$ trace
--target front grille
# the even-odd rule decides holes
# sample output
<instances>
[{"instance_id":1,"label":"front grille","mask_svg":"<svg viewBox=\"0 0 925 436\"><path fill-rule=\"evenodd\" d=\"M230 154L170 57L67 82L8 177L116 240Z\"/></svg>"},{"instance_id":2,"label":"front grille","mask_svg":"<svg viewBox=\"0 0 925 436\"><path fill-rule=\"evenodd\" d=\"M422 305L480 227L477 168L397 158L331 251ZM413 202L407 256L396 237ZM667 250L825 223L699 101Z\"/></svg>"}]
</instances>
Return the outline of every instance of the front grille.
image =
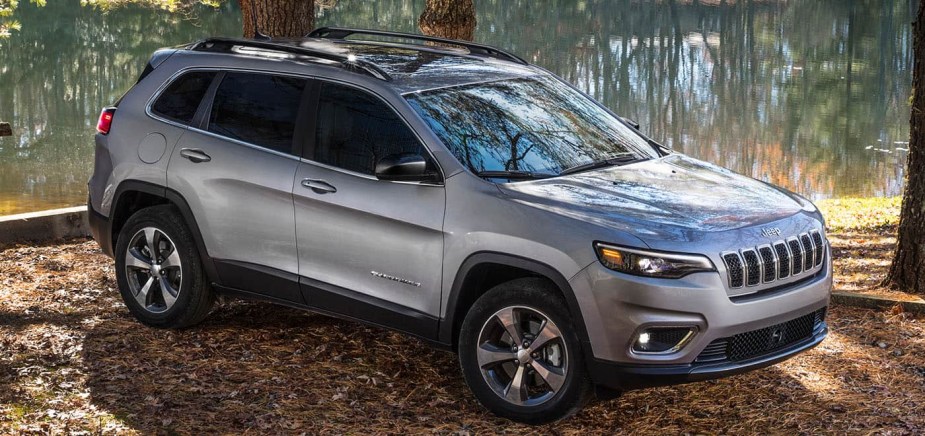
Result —
<instances>
[{"instance_id":1,"label":"front grille","mask_svg":"<svg viewBox=\"0 0 925 436\"><path fill-rule=\"evenodd\" d=\"M698 356L694 362L699 363L712 363L729 361L734 362L741 361L763 356L788 347L810 338L817 327L824 322L825 314L825 308L783 323L715 340L708 345Z\"/></svg>"},{"instance_id":2,"label":"front grille","mask_svg":"<svg viewBox=\"0 0 925 436\"><path fill-rule=\"evenodd\" d=\"M814 266L819 266L822 262L823 258L824 248L822 237L819 232L811 232L810 235L815 245L815 249L814 254L815 261Z\"/></svg>"},{"instance_id":3,"label":"front grille","mask_svg":"<svg viewBox=\"0 0 925 436\"><path fill-rule=\"evenodd\" d=\"M696 362L700 363L713 362L718 362L727 360L727 356L726 352L728 341L725 339L719 339L712 342L700 353L696 359Z\"/></svg>"},{"instance_id":4,"label":"front grille","mask_svg":"<svg viewBox=\"0 0 925 436\"><path fill-rule=\"evenodd\" d=\"M764 268L763 279L765 283L770 282L776 279L776 272L774 267L775 261L774 253L770 246L763 246L758 249Z\"/></svg>"},{"instance_id":5,"label":"front grille","mask_svg":"<svg viewBox=\"0 0 925 436\"><path fill-rule=\"evenodd\" d=\"M742 253L746 266L746 282L748 286L753 286L759 284L761 280L761 264L755 250L743 250Z\"/></svg>"},{"instance_id":6,"label":"front grille","mask_svg":"<svg viewBox=\"0 0 925 436\"><path fill-rule=\"evenodd\" d=\"M804 233L800 235L800 240L804 250L804 265L803 270L806 271L812 269L814 265L813 261L815 250L810 238L809 235Z\"/></svg>"},{"instance_id":7,"label":"front grille","mask_svg":"<svg viewBox=\"0 0 925 436\"><path fill-rule=\"evenodd\" d=\"M778 278L782 279L790 276L790 266L791 260L788 247L784 242L778 242L774 244L778 262Z\"/></svg>"},{"instance_id":8,"label":"front grille","mask_svg":"<svg viewBox=\"0 0 925 436\"><path fill-rule=\"evenodd\" d=\"M729 287L734 288L745 286L756 286L762 283L769 283L789 277L812 271L822 265L825 242L820 231L814 229L807 233L803 233L785 240L776 241L771 244L754 247L748 247L735 251L721 253L721 257L725 263L728 275Z\"/></svg>"},{"instance_id":9,"label":"front grille","mask_svg":"<svg viewBox=\"0 0 925 436\"><path fill-rule=\"evenodd\" d=\"M798 239L792 239L788 241L788 247L790 248L792 259L792 274L796 275L801 273L803 269L803 252L804 252Z\"/></svg>"},{"instance_id":10,"label":"front grille","mask_svg":"<svg viewBox=\"0 0 925 436\"><path fill-rule=\"evenodd\" d=\"M737 253L730 253L723 256L724 261L726 264L731 288L732 287L739 287L743 286L744 280L744 274L742 261Z\"/></svg>"}]
</instances>

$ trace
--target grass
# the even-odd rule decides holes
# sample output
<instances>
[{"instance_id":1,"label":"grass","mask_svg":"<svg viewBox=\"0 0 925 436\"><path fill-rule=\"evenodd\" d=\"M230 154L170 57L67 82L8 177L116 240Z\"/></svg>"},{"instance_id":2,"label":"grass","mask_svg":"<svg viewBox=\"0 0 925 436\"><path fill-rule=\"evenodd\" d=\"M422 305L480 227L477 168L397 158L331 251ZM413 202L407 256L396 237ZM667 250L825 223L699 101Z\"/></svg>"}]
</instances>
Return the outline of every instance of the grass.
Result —
<instances>
[{"instance_id":1,"label":"grass","mask_svg":"<svg viewBox=\"0 0 925 436\"><path fill-rule=\"evenodd\" d=\"M729 433L737 434L848 433L925 434L925 315L834 306L829 312L830 337L816 349L769 368L715 381L630 392L617 399L595 403L568 421L534 428L514 424L487 413L473 398L461 378L454 354L434 350L417 340L389 331L268 304L237 302L223 304L201 326L181 331L156 330L139 325L126 311L115 288L113 266L92 241L76 240L45 246L0 248L0 407L0 434L214 434L421 433L464 434L477 433L630 434ZM873 290L889 262L898 200L841 200L820 202L831 224L840 226L829 234L835 255L836 289ZM865 217L863 222L850 223L851 216Z\"/></svg>"}]
</instances>

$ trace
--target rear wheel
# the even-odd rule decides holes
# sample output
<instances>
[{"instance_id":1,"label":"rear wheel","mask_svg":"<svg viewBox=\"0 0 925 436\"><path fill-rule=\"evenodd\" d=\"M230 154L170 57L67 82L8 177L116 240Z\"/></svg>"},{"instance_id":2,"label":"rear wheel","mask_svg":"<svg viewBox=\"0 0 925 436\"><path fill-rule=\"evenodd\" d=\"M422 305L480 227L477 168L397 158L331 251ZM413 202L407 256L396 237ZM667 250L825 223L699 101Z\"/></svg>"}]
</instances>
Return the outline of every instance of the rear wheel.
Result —
<instances>
[{"instance_id":1,"label":"rear wheel","mask_svg":"<svg viewBox=\"0 0 925 436\"><path fill-rule=\"evenodd\" d=\"M139 321L150 326L166 328L182 328L198 323L206 317L214 302L213 293L207 282L197 249L190 233L177 210L173 206L161 205L140 210L130 217L121 230L115 251L117 279L122 297L129 310Z\"/></svg>"},{"instance_id":2,"label":"rear wheel","mask_svg":"<svg viewBox=\"0 0 925 436\"><path fill-rule=\"evenodd\" d=\"M497 415L521 422L540 423L562 419L575 413L591 399L591 384L585 371L582 351L564 303L550 283L546 280L530 278L515 280L495 287L476 301L464 320L459 339L459 358L466 381L480 402Z\"/></svg>"}]
</instances>

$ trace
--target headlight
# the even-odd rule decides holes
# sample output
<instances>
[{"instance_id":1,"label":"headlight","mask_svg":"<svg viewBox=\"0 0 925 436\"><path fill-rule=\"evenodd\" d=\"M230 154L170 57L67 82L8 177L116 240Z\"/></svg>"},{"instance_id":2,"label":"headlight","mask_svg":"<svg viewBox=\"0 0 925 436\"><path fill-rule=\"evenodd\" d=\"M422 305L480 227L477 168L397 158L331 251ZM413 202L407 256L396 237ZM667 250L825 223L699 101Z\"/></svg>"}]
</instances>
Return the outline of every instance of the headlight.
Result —
<instances>
[{"instance_id":1,"label":"headlight","mask_svg":"<svg viewBox=\"0 0 925 436\"><path fill-rule=\"evenodd\" d=\"M715 271L715 267L709 259L703 256L686 254L670 253L615 246L601 243L595 243L594 247L600 261L605 267L617 271L642 276L668 278L679 278L695 272L702 272Z\"/></svg>"}]
</instances>

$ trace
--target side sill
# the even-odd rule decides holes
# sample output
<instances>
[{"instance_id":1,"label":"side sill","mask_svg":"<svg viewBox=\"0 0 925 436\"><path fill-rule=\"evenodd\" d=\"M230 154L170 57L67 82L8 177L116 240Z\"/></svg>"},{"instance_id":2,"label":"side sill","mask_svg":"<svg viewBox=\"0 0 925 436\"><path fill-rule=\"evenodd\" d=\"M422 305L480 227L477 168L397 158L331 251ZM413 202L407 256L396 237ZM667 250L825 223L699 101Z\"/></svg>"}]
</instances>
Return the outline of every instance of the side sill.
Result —
<instances>
[{"instance_id":1,"label":"side sill","mask_svg":"<svg viewBox=\"0 0 925 436\"><path fill-rule=\"evenodd\" d=\"M257 294L265 295L269 298L287 301L297 304L304 303L299 287L298 275L292 273L247 262L222 259L213 259L221 283L237 289Z\"/></svg>"},{"instance_id":2,"label":"side sill","mask_svg":"<svg viewBox=\"0 0 925 436\"><path fill-rule=\"evenodd\" d=\"M452 345L441 342L436 336L438 318L379 299L302 277L300 286L306 300L313 303L308 304L265 294L212 283L213 288L223 295L254 301L262 301L303 310L307 310L329 316L396 331L416 337L438 349L452 351Z\"/></svg>"},{"instance_id":3,"label":"side sill","mask_svg":"<svg viewBox=\"0 0 925 436\"><path fill-rule=\"evenodd\" d=\"M381 326L413 335L428 341L439 341L437 332L440 322L438 318L388 301L305 277L300 277L299 281L304 300L311 309L356 320L373 325Z\"/></svg>"}]
</instances>

